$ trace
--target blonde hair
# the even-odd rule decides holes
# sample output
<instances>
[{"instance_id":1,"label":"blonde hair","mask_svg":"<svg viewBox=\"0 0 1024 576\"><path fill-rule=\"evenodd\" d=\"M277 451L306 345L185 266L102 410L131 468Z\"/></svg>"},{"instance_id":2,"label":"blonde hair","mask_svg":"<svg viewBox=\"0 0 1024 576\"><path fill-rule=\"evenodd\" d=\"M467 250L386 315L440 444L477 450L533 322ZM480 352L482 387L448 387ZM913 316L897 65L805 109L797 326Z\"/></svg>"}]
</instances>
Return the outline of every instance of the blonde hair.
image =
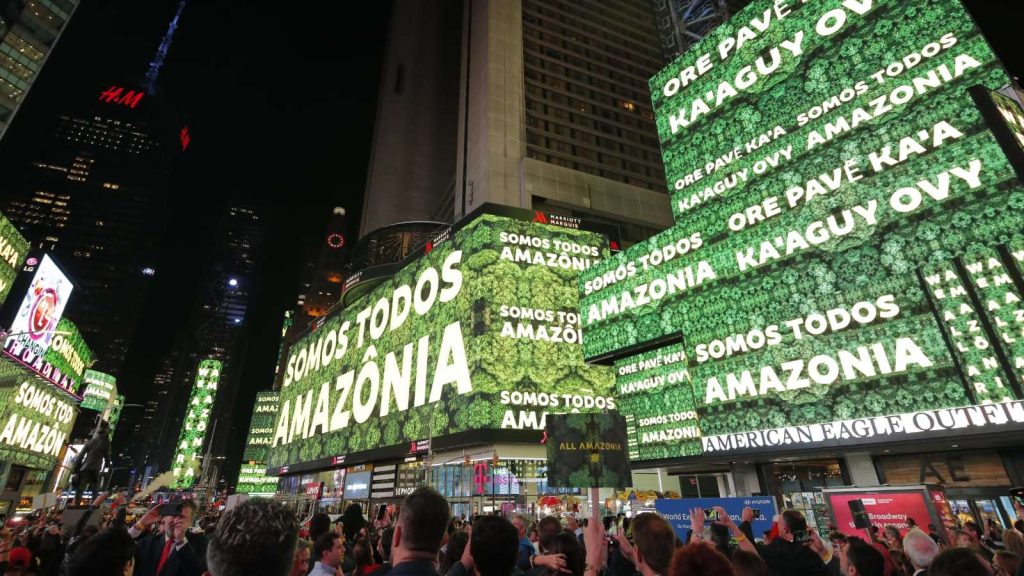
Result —
<instances>
[{"instance_id":1,"label":"blonde hair","mask_svg":"<svg viewBox=\"0 0 1024 576\"><path fill-rule=\"evenodd\" d=\"M1007 550L1016 554L1019 556L1024 557L1024 534L1015 529L1006 529L1003 533L1003 542L1006 549Z\"/></svg>"}]
</instances>

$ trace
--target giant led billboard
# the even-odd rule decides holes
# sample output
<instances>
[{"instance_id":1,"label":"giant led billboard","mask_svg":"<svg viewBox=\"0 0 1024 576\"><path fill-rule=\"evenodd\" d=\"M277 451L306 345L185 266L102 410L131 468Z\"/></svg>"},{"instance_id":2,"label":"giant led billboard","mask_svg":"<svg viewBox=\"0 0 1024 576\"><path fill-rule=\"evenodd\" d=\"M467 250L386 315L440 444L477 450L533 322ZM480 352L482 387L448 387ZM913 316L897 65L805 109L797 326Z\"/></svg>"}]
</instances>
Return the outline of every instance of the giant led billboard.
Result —
<instances>
[{"instance_id":1,"label":"giant led billboard","mask_svg":"<svg viewBox=\"0 0 1024 576\"><path fill-rule=\"evenodd\" d=\"M49 470L54 466L73 426L77 411L71 399L44 383L31 379L24 379L15 386L0 388L0 460L43 470Z\"/></svg>"},{"instance_id":2,"label":"giant led billboard","mask_svg":"<svg viewBox=\"0 0 1024 576\"><path fill-rule=\"evenodd\" d=\"M188 401L186 412L171 465L174 479L171 485L175 488L188 489L195 485L199 480L202 451L206 437L212 408L216 395L223 365L219 360L208 358L201 361L197 367L195 379Z\"/></svg>"},{"instance_id":3,"label":"giant led billboard","mask_svg":"<svg viewBox=\"0 0 1024 576\"><path fill-rule=\"evenodd\" d=\"M84 376L86 387L83 392L83 396L80 407L102 413L106 412L108 408L116 400L117 394L116 378L109 374L93 370L86 370Z\"/></svg>"},{"instance_id":4,"label":"giant led billboard","mask_svg":"<svg viewBox=\"0 0 1024 576\"><path fill-rule=\"evenodd\" d=\"M394 276L325 321L289 348L282 369L281 403L269 457L269 468L325 460L378 448L476 430L542 430L546 413L613 409L611 369L584 365L579 339L577 274L610 256L608 237L590 230L570 228L580 223L567 217L554 226L550 215L521 220L483 212L433 239L423 255L408 262Z\"/></svg>"},{"instance_id":5,"label":"giant led billboard","mask_svg":"<svg viewBox=\"0 0 1024 576\"><path fill-rule=\"evenodd\" d=\"M1022 285L1014 249L1024 228L1024 189L967 90L974 85L997 87L1010 81L963 7L953 0L835 0L810 3L762 0L747 7L650 80L676 223L674 227L582 273L580 281L584 353L591 361L608 361L680 343L690 380L695 418L666 424L673 414L691 414L685 394L659 409L640 402L645 412L634 421L639 452L655 459L694 454L693 434L699 435L703 454L880 440L920 433L1023 424L1019 355L1012 340L1024 326L1013 314ZM659 427L686 434L685 443L665 444Z\"/></svg>"},{"instance_id":6,"label":"giant led billboard","mask_svg":"<svg viewBox=\"0 0 1024 576\"><path fill-rule=\"evenodd\" d=\"M10 221L4 215L0 213L0 304L5 301L24 262L30 245L26 239L21 235Z\"/></svg>"},{"instance_id":7,"label":"giant led billboard","mask_svg":"<svg viewBox=\"0 0 1024 576\"><path fill-rule=\"evenodd\" d=\"M273 437L274 425L281 396L275 391L260 391L257 395L250 423L248 435L242 457L242 461L235 492L253 495L275 494L277 486L277 477L266 476L266 467L267 453Z\"/></svg>"}]
</instances>

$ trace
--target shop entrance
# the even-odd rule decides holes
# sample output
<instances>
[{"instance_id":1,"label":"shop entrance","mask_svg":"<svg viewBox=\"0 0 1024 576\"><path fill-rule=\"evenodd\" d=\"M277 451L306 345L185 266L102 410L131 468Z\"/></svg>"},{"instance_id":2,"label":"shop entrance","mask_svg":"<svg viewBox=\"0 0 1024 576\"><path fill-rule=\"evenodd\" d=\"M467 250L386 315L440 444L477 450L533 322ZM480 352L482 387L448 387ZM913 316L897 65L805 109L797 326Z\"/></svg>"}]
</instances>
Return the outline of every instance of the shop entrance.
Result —
<instances>
[{"instance_id":1,"label":"shop entrance","mask_svg":"<svg viewBox=\"0 0 1024 576\"><path fill-rule=\"evenodd\" d=\"M990 521L997 522L1001 528L1005 528L1012 525L1012 507L1010 512L1004 511L998 498L959 498L946 496L959 526L969 521L974 522L984 530L988 529Z\"/></svg>"}]
</instances>

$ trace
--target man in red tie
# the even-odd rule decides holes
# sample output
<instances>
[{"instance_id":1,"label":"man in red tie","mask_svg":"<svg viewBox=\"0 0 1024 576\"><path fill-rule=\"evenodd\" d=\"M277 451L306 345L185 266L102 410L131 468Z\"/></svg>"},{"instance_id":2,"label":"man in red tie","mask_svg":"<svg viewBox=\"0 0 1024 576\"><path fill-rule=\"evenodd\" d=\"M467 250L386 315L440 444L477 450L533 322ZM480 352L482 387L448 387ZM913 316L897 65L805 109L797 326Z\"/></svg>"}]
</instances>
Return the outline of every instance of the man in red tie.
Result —
<instances>
[{"instance_id":1,"label":"man in red tie","mask_svg":"<svg viewBox=\"0 0 1024 576\"><path fill-rule=\"evenodd\" d=\"M199 546L189 540L188 530L196 505L190 501L178 501L173 503L162 505L158 513L162 519L163 531L159 534L143 538L139 543L136 555L135 568L135 576L200 576L205 569Z\"/></svg>"}]
</instances>

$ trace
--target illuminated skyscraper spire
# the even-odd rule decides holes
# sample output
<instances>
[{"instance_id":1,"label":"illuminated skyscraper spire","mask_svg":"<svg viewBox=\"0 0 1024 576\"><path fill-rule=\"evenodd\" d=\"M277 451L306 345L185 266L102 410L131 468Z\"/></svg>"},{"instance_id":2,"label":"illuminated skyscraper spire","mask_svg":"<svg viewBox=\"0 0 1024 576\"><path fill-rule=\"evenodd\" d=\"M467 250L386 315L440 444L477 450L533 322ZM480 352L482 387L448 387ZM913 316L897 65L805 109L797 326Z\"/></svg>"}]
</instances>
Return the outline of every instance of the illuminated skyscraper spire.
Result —
<instances>
[{"instance_id":1,"label":"illuminated skyscraper spire","mask_svg":"<svg viewBox=\"0 0 1024 576\"><path fill-rule=\"evenodd\" d=\"M169 25L168 29L161 42L158 48L154 58L150 65L145 78L145 85L148 93L154 94L156 90L156 84L159 73L168 52L181 15L186 4L187 0L180 0L176 13Z\"/></svg>"}]
</instances>

